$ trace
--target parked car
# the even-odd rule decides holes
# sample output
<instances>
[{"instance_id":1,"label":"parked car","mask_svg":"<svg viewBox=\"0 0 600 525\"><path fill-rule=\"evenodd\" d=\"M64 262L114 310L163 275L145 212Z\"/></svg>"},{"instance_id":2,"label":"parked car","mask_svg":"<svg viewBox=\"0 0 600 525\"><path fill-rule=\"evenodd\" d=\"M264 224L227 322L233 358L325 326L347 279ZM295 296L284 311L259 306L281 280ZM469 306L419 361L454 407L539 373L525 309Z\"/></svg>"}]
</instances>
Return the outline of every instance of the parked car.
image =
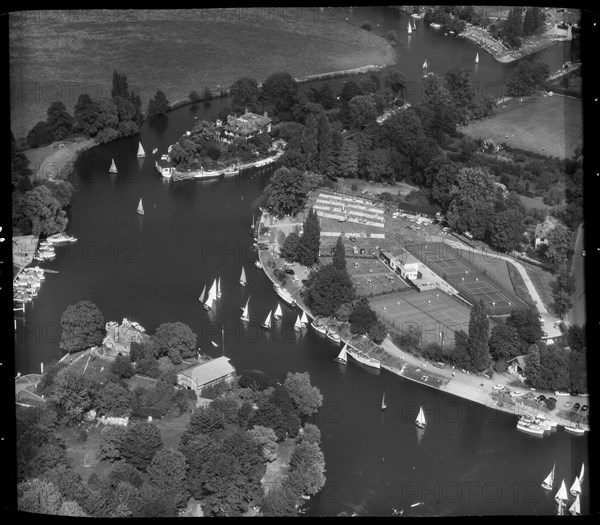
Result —
<instances>
[{"instance_id":1,"label":"parked car","mask_svg":"<svg viewBox=\"0 0 600 525\"><path fill-rule=\"evenodd\" d=\"M439 368L444 368L445 366L446 365L442 362L436 362L435 364L434 362L434 366L438 367Z\"/></svg>"},{"instance_id":2,"label":"parked car","mask_svg":"<svg viewBox=\"0 0 600 525\"><path fill-rule=\"evenodd\" d=\"M539 402L542 402L546 400L546 397L543 395L539 395L541 396L538 396L536 400Z\"/></svg>"},{"instance_id":3,"label":"parked car","mask_svg":"<svg viewBox=\"0 0 600 525\"><path fill-rule=\"evenodd\" d=\"M285 268L284 270L286 274L293 275L295 274L294 270L290 268Z\"/></svg>"},{"instance_id":4,"label":"parked car","mask_svg":"<svg viewBox=\"0 0 600 525\"><path fill-rule=\"evenodd\" d=\"M357 239L353 236L349 237L349 239L351 242L355 242L356 240Z\"/></svg>"},{"instance_id":5,"label":"parked car","mask_svg":"<svg viewBox=\"0 0 600 525\"><path fill-rule=\"evenodd\" d=\"M587 405L584 405L581 407L581 411L587 411L588 407Z\"/></svg>"},{"instance_id":6,"label":"parked car","mask_svg":"<svg viewBox=\"0 0 600 525\"><path fill-rule=\"evenodd\" d=\"M567 408L571 407L571 402L566 402L564 405L565 408Z\"/></svg>"},{"instance_id":7,"label":"parked car","mask_svg":"<svg viewBox=\"0 0 600 525\"><path fill-rule=\"evenodd\" d=\"M573 410L579 410L580 406L580 404L579 403L575 403L573 406Z\"/></svg>"}]
</instances>

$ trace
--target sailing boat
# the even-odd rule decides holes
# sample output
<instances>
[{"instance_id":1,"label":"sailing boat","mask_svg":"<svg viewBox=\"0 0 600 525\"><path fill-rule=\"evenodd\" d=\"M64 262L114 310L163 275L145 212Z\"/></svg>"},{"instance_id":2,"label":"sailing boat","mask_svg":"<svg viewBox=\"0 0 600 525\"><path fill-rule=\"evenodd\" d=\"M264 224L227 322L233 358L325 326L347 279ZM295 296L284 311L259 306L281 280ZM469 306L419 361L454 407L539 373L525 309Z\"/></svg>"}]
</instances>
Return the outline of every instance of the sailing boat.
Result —
<instances>
[{"instance_id":1,"label":"sailing boat","mask_svg":"<svg viewBox=\"0 0 600 525\"><path fill-rule=\"evenodd\" d=\"M410 36L412 34L412 30L411 25L409 20L408 25L408 29L407 31Z\"/></svg>"},{"instance_id":2,"label":"sailing boat","mask_svg":"<svg viewBox=\"0 0 600 525\"><path fill-rule=\"evenodd\" d=\"M428 65L427 67L427 60L425 60L422 67L423 69L427 69Z\"/></svg>"},{"instance_id":3,"label":"sailing boat","mask_svg":"<svg viewBox=\"0 0 600 525\"><path fill-rule=\"evenodd\" d=\"M583 484L584 474L584 465L582 462L582 465L579 477L579 482L581 486Z\"/></svg>"},{"instance_id":4,"label":"sailing boat","mask_svg":"<svg viewBox=\"0 0 600 525\"><path fill-rule=\"evenodd\" d=\"M201 303L204 302L205 295L206 289L206 285L204 285L202 292L199 298L199 300Z\"/></svg>"},{"instance_id":5,"label":"sailing boat","mask_svg":"<svg viewBox=\"0 0 600 525\"><path fill-rule=\"evenodd\" d=\"M421 406L419 412L419 413L415 421L415 423L419 428L423 428L423 430L426 426L426 422L424 412Z\"/></svg>"},{"instance_id":6,"label":"sailing boat","mask_svg":"<svg viewBox=\"0 0 600 525\"><path fill-rule=\"evenodd\" d=\"M139 142L138 150L137 155L138 158L142 158L146 156L145 152L142 146L141 142Z\"/></svg>"},{"instance_id":7,"label":"sailing boat","mask_svg":"<svg viewBox=\"0 0 600 525\"><path fill-rule=\"evenodd\" d=\"M574 502L573 503L569 509L569 512L573 515L580 515L580 502L579 495L577 495Z\"/></svg>"},{"instance_id":8,"label":"sailing boat","mask_svg":"<svg viewBox=\"0 0 600 525\"><path fill-rule=\"evenodd\" d=\"M412 23L413 21L413 28L412 26L413 31L416 31L416 23L413 19ZM410 26L410 22L409 20L409 24Z\"/></svg>"},{"instance_id":9,"label":"sailing boat","mask_svg":"<svg viewBox=\"0 0 600 525\"><path fill-rule=\"evenodd\" d=\"M562 480L560 488L556 495L554 499L561 505L563 505L564 501L568 501L568 496L564 480Z\"/></svg>"},{"instance_id":10,"label":"sailing boat","mask_svg":"<svg viewBox=\"0 0 600 525\"><path fill-rule=\"evenodd\" d=\"M118 171L113 157L111 165L109 169L109 172L112 173L118 173Z\"/></svg>"},{"instance_id":11,"label":"sailing boat","mask_svg":"<svg viewBox=\"0 0 600 525\"><path fill-rule=\"evenodd\" d=\"M220 298L222 294L221 291L220 280L220 276L217 280L217 298Z\"/></svg>"},{"instance_id":12,"label":"sailing boat","mask_svg":"<svg viewBox=\"0 0 600 525\"><path fill-rule=\"evenodd\" d=\"M302 325L300 315L299 316L298 314L297 319L294 325L294 329L295 331L299 331L302 329Z\"/></svg>"},{"instance_id":13,"label":"sailing boat","mask_svg":"<svg viewBox=\"0 0 600 525\"><path fill-rule=\"evenodd\" d=\"M341 363L346 364L347 362L347 345L346 343L335 360Z\"/></svg>"},{"instance_id":14,"label":"sailing boat","mask_svg":"<svg viewBox=\"0 0 600 525\"><path fill-rule=\"evenodd\" d=\"M248 297L248 299L243 311L241 318L244 321L249 321L249 301L250 297Z\"/></svg>"},{"instance_id":15,"label":"sailing boat","mask_svg":"<svg viewBox=\"0 0 600 525\"><path fill-rule=\"evenodd\" d=\"M144 215L144 211L142 202L142 198L141 197L137 208L137 213L141 215Z\"/></svg>"},{"instance_id":16,"label":"sailing boat","mask_svg":"<svg viewBox=\"0 0 600 525\"><path fill-rule=\"evenodd\" d=\"M282 315L282 310L280 304L279 302L277 308L274 313L274 318L277 319L281 319Z\"/></svg>"},{"instance_id":17,"label":"sailing boat","mask_svg":"<svg viewBox=\"0 0 600 525\"><path fill-rule=\"evenodd\" d=\"M217 280L215 279L207 297L206 301L204 303L204 308L207 310L211 310L217 298Z\"/></svg>"},{"instance_id":18,"label":"sailing boat","mask_svg":"<svg viewBox=\"0 0 600 525\"><path fill-rule=\"evenodd\" d=\"M306 327L308 323L308 319L305 311L304 310L300 321L302 327L304 328Z\"/></svg>"},{"instance_id":19,"label":"sailing boat","mask_svg":"<svg viewBox=\"0 0 600 525\"><path fill-rule=\"evenodd\" d=\"M552 470L549 474L544 480L541 485L543 488L548 490L552 490L554 477L555 467L555 463Z\"/></svg>"},{"instance_id":20,"label":"sailing boat","mask_svg":"<svg viewBox=\"0 0 600 525\"><path fill-rule=\"evenodd\" d=\"M271 327L271 313L272 311L270 310L264 322L263 324L262 322L262 327L266 329L270 329Z\"/></svg>"},{"instance_id":21,"label":"sailing boat","mask_svg":"<svg viewBox=\"0 0 600 525\"><path fill-rule=\"evenodd\" d=\"M478 53L476 54L475 63L478 64L479 62L479 57Z\"/></svg>"},{"instance_id":22,"label":"sailing boat","mask_svg":"<svg viewBox=\"0 0 600 525\"><path fill-rule=\"evenodd\" d=\"M239 282L241 286L245 286L246 284L246 276L244 267L242 267L241 275L240 278Z\"/></svg>"},{"instance_id":23,"label":"sailing boat","mask_svg":"<svg viewBox=\"0 0 600 525\"><path fill-rule=\"evenodd\" d=\"M383 396L381 406L381 410L385 410L387 407L387 405L385 403L385 393L383 393Z\"/></svg>"},{"instance_id":24,"label":"sailing boat","mask_svg":"<svg viewBox=\"0 0 600 525\"><path fill-rule=\"evenodd\" d=\"M574 481L570 489L571 496L572 495L576 497L581 493L581 488L579 478L576 476Z\"/></svg>"}]
</instances>

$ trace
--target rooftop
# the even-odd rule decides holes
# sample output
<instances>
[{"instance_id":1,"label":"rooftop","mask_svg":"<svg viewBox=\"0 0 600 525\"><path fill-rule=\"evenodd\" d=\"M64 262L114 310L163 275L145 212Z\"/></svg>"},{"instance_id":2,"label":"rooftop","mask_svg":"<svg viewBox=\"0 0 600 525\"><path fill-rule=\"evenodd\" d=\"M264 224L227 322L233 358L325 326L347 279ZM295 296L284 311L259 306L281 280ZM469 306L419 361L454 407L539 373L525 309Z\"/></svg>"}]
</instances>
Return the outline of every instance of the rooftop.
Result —
<instances>
[{"instance_id":1,"label":"rooftop","mask_svg":"<svg viewBox=\"0 0 600 525\"><path fill-rule=\"evenodd\" d=\"M230 363L229 357L221 356L199 365L194 366L180 372L178 373L189 377L198 385L203 385L227 376L235 372L234 368Z\"/></svg>"}]
</instances>

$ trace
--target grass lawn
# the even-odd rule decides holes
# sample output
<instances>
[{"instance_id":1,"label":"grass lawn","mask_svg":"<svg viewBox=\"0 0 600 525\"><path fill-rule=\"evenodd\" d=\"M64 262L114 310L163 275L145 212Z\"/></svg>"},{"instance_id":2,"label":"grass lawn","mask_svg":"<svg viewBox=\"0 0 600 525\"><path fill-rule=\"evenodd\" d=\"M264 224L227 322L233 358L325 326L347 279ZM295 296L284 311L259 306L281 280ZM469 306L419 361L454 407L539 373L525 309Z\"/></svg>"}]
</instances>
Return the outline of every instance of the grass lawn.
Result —
<instances>
[{"instance_id":1,"label":"grass lawn","mask_svg":"<svg viewBox=\"0 0 600 525\"><path fill-rule=\"evenodd\" d=\"M16 138L21 137L37 122L44 119L50 102L60 99L71 113L79 95L84 91L94 98L110 96L113 69L126 74L130 85L140 93L144 108L158 89L162 89L170 101L185 98L192 89L202 94L205 88L227 87L238 78L249 76L262 83L269 75L283 69L294 77L350 69L362 66L392 64L396 53L383 37L338 19L318 17L312 8L237 8L233 9L157 10L128 10L28 11L9 14L10 69L11 73L11 126Z\"/></svg>"},{"instance_id":2,"label":"grass lawn","mask_svg":"<svg viewBox=\"0 0 600 525\"><path fill-rule=\"evenodd\" d=\"M521 275L517 269L513 264L507 263L508 272L511 280L513 288L517 296L523 300L531 304L535 304L529 292Z\"/></svg>"},{"instance_id":3,"label":"grass lawn","mask_svg":"<svg viewBox=\"0 0 600 525\"><path fill-rule=\"evenodd\" d=\"M571 157L576 149L582 146L583 137L582 110L582 101L557 95L550 97L531 97L521 102L517 99L508 102L502 106L496 106L496 115L480 121L476 121L459 129L474 138L492 139L499 144L504 142L510 146L538 153L561 158Z\"/></svg>"},{"instance_id":4,"label":"grass lawn","mask_svg":"<svg viewBox=\"0 0 600 525\"><path fill-rule=\"evenodd\" d=\"M551 283L555 280L551 273L535 266L526 263L522 261L519 262L524 266L544 305L549 312L552 311L551 306L554 301L552 295Z\"/></svg>"},{"instance_id":5,"label":"grass lawn","mask_svg":"<svg viewBox=\"0 0 600 525\"><path fill-rule=\"evenodd\" d=\"M289 468L289 462L292 454L295 448L295 439L289 438L278 444L277 459L272 462L266 464L266 471L261 481L266 494L273 488L280 486L287 475Z\"/></svg>"}]
</instances>

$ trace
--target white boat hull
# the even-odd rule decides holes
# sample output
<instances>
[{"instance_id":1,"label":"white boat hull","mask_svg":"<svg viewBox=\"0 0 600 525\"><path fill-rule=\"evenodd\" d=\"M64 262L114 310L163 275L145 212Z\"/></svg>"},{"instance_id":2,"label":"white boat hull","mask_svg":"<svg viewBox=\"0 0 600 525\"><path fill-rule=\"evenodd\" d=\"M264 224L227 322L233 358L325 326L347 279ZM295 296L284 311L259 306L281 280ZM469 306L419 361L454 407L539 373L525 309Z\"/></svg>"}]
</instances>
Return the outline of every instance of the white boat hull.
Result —
<instances>
[{"instance_id":1,"label":"white boat hull","mask_svg":"<svg viewBox=\"0 0 600 525\"><path fill-rule=\"evenodd\" d=\"M378 360L364 356L360 354L352 349L348 349L347 352L350 356L358 362L362 364L374 368L379 369L381 368L380 363Z\"/></svg>"}]
</instances>

